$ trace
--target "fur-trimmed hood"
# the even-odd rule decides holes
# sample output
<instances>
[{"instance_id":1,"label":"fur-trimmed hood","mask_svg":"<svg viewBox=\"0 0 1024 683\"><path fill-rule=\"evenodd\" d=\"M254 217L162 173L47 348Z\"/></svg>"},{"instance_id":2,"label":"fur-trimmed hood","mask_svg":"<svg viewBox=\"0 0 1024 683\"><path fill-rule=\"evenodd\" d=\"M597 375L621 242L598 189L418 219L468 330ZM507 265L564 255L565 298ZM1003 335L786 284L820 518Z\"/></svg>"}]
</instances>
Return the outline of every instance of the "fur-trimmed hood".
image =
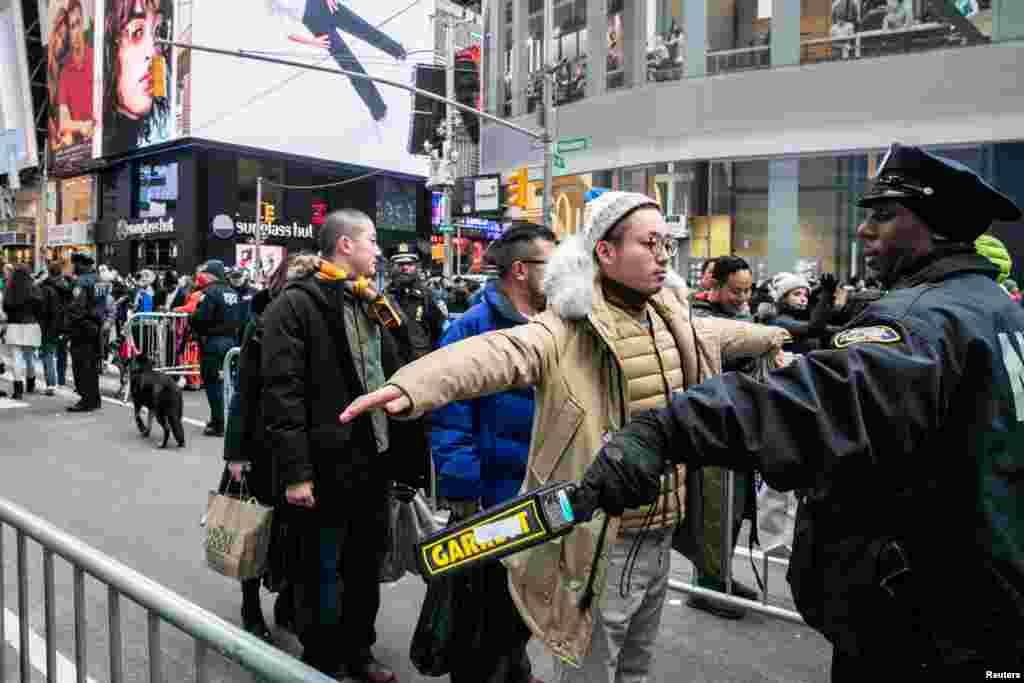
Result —
<instances>
[{"instance_id":1,"label":"fur-trimmed hood","mask_svg":"<svg viewBox=\"0 0 1024 683\"><path fill-rule=\"evenodd\" d=\"M593 310L595 289L598 281L598 268L595 257L589 252L585 238L580 234L575 234L564 240L555 250L546 265L543 286L547 299L547 307L559 316L567 320L579 320L587 317ZM669 269L664 288L674 290L677 297L685 301L688 294L688 289L684 280L676 273Z\"/></svg>"},{"instance_id":2,"label":"fur-trimmed hood","mask_svg":"<svg viewBox=\"0 0 1024 683\"><path fill-rule=\"evenodd\" d=\"M319 269L320 257L314 254L296 254L288 257L287 266L287 281L289 282L304 278L314 273Z\"/></svg>"}]
</instances>

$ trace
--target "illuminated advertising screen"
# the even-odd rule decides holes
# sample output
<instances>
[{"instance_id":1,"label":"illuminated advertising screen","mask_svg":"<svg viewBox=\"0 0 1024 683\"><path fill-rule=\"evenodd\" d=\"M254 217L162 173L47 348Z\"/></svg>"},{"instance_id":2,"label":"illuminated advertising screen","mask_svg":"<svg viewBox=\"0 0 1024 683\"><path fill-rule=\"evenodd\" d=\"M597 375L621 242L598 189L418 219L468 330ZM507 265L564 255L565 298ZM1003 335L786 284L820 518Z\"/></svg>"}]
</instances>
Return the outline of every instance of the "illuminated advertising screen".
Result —
<instances>
[{"instance_id":1,"label":"illuminated advertising screen","mask_svg":"<svg viewBox=\"0 0 1024 683\"><path fill-rule=\"evenodd\" d=\"M426 161L407 152L412 96L408 91L354 77L194 51L191 56L192 134L205 139L425 176ZM432 3L389 0L218 0L194 4L192 36L195 43L232 51L250 50L262 55L321 67L370 74L412 86L416 62L434 63L432 31L427 30Z\"/></svg>"},{"instance_id":2,"label":"illuminated advertising screen","mask_svg":"<svg viewBox=\"0 0 1024 683\"><path fill-rule=\"evenodd\" d=\"M176 138L187 130L190 99L189 61L158 41L182 36L176 27L176 18L181 14L184 28L190 29L192 0L50 0L44 19L50 110L48 120L50 172L60 176L74 175L87 169L95 158L119 155Z\"/></svg>"},{"instance_id":3,"label":"illuminated advertising screen","mask_svg":"<svg viewBox=\"0 0 1024 683\"><path fill-rule=\"evenodd\" d=\"M96 102L99 68L97 49L99 33L96 17L96 0L51 0L46 18L47 78L50 107L48 119L49 168L56 175L70 175L79 172L89 164L94 154L94 138L99 127Z\"/></svg>"},{"instance_id":4,"label":"illuminated advertising screen","mask_svg":"<svg viewBox=\"0 0 1024 683\"><path fill-rule=\"evenodd\" d=\"M101 35L103 61L102 80L102 156L115 155L171 139L173 133L172 96L174 82L171 75L172 49L156 41L170 39L174 34L174 2L170 0L102 0L105 5Z\"/></svg>"},{"instance_id":5,"label":"illuminated advertising screen","mask_svg":"<svg viewBox=\"0 0 1024 683\"><path fill-rule=\"evenodd\" d=\"M175 208L178 197L178 164L174 162L159 164L140 163L138 169L137 185L138 189L138 215L143 218L154 217L162 217Z\"/></svg>"}]
</instances>

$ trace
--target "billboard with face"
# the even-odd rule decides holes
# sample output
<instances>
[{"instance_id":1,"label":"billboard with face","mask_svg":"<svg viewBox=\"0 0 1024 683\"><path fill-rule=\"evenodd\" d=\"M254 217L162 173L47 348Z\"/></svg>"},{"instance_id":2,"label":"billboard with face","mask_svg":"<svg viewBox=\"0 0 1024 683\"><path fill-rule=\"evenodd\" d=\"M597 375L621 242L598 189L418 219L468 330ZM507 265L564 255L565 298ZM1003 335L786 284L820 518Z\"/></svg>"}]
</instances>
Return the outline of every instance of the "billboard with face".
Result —
<instances>
[{"instance_id":1,"label":"billboard with face","mask_svg":"<svg viewBox=\"0 0 1024 683\"><path fill-rule=\"evenodd\" d=\"M242 145L420 175L426 173L426 162L407 153L412 97L407 91L353 77L311 71L231 57L192 52L192 135ZM195 4L192 35L196 43L229 50L251 49L267 56L379 76L411 85L416 61L433 62L433 39L427 14L432 3L398 0L219 0Z\"/></svg>"},{"instance_id":2,"label":"billboard with face","mask_svg":"<svg viewBox=\"0 0 1024 683\"><path fill-rule=\"evenodd\" d=\"M175 85L171 74L172 48L157 43L158 39L169 40L173 35L174 10L172 0L104 0L105 6L102 40L103 48L102 111L103 119L102 156L116 155L136 148L170 140L174 132L172 109L172 93Z\"/></svg>"},{"instance_id":3,"label":"billboard with face","mask_svg":"<svg viewBox=\"0 0 1024 683\"><path fill-rule=\"evenodd\" d=\"M90 163L93 157L93 142L98 126L95 102L95 77L98 72L95 50L96 26L95 0L52 0L47 15L47 68L50 109L48 118L49 164L51 172L57 175L68 175L79 172Z\"/></svg>"},{"instance_id":4,"label":"billboard with face","mask_svg":"<svg viewBox=\"0 0 1024 683\"><path fill-rule=\"evenodd\" d=\"M181 111L175 108L176 96L186 90L174 78L175 56L169 47L160 45L157 40L174 37L175 5L191 8L192 0L50 0L45 17L48 81L51 108L48 119L50 172L61 177L83 172L98 158L122 154L140 147L160 143L182 134Z\"/></svg>"}]
</instances>

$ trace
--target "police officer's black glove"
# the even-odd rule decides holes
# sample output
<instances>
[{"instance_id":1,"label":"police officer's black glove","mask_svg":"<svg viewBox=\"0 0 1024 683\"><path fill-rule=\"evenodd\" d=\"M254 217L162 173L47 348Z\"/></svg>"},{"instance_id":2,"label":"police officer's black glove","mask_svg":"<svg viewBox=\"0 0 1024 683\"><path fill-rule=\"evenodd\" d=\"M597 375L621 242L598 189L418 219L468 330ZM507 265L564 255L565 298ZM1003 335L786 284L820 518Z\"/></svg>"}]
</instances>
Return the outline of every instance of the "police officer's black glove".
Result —
<instances>
[{"instance_id":1,"label":"police officer's black glove","mask_svg":"<svg viewBox=\"0 0 1024 683\"><path fill-rule=\"evenodd\" d=\"M838 288L838 280L834 274L830 273L821 274L819 281L819 285L822 295L828 294L830 296L834 298L835 293Z\"/></svg>"},{"instance_id":2,"label":"police officer's black glove","mask_svg":"<svg viewBox=\"0 0 1024 683\"><path fill-rule=\"evenodd\" d=\"M616 456L608 451L616 451L619 447L613 442L603 447L592 464L587 469L579 486L572 494L571 501L574 514L580 521L590 521L595 511L600 509L610 516L620 516L626 508L623 489L619 485L619 478L611 462Z\"/></svg>"},{"instance_id":3,"label":"police officer's black glove","mask_svg":"<svg viewBox=\"0 0 1024 683\"><path fill-rule=\"evenodd\" d=\"M837 277L830 273L824 273L820 279L820 289L817 302L811 312L809 320L809 333L814 337L824 332L829 321L834 313L834 301L838 283Z\"/></svg>"}]
</instances>

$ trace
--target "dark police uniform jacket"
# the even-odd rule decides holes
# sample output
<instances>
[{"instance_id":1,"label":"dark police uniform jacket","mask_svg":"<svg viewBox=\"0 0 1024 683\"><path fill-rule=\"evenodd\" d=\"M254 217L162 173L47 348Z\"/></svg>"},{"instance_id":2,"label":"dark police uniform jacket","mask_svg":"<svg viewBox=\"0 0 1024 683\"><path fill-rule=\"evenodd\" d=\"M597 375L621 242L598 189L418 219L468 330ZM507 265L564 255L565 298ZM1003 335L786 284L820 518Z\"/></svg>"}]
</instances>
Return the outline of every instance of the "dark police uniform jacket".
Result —
<instances>
[{"instance_id":1,"label":"dark police uniform jacket","mask_svg":"<svg viewBox=\"0 0 1024 683\"><path fill-rule=\"evenodd\" d=\"M107 311L107 296L103 293L110 290L98 291L100 287L95 270L88 270L81 273L73 283L72 298L65 311L64 330L71 345L99 345L101 327Z\"/></svg>"},{"instance_id":2,"label":"dark police uniform jacket","mask_svg":"<svg viewBox=\"0 0 1024 683\"><path fill-rule=\"evenodd\" d=\"M236 291L226 283L218 281L205 288L203 298L192 318L192 328L201 339L202 351L208 354L222 354L241 342L241 334L249 316L249 306Z\"/></svg>"},{"instance_id":3,"label":"dark police uniform jacket","mask_svg":"<svg viewBox=\"0 0 1024 683\"><path fill-rule=\"evenodd\" d=\"M403 365L413 361L436 349L443 334L445 317L433 299L425 289L417 286L392 286L387 291L387 296L401 308L403 319L407 326L407 339L402 339L406 358Z\"/></svg>"},{"instance_id":4,"label":"dark police uniform jacket","mask_svg":"<svg viewBox=\"0 0 1024 683\"><path fill-rule=\"evenodd\" d=\"M662 456L692 464L761 469L767 482L777 490L809 489L801 502L788 577L799 612L843 654L943 665L959 663L1024 664L1024 312L994 281L996 268L977 254L948 250L921 263L831 340L829 349L811 353L760 383L730 372L679 395L667 409L640 415L601 452L594 467L605 491L631 508L655 499Z\"/></svg>"},{"instance_id":5,"label":"dark police uniform jacket","mask_svg":"<svg viewBox=\"0 0 1024 683\"><path fill-rule=\"evenodd\" d=\"M442 336L445 317L428 291L418 286L392 286L387 291L388 298L399 308L402 324L397 330L382 329L383 368L386 376L390 376L404 366L436 349ZM429 417L423 417L415 420L388 420L390 451L383 461L395 480L415 488L429 488L430 464Z\"/></svg>"}]
</instances>

